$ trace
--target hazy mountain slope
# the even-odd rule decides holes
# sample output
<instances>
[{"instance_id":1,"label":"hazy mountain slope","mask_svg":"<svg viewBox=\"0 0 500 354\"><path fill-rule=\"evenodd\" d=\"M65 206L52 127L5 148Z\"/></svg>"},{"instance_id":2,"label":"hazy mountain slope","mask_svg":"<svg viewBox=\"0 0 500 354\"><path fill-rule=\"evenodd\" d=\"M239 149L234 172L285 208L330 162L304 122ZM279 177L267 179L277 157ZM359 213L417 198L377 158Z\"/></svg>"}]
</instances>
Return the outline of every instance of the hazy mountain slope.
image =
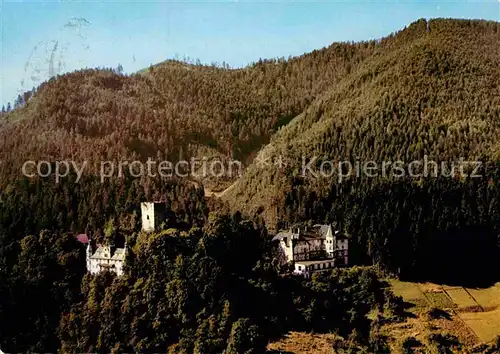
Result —
<instances>
[{"instance_id":1,"label":"hazy mountain slope","mask_svg":"<svg viewBox=\"0 0 500 354\"><path fill-rule=\"evenodd\" d=\"M11 178L19 174L20 165L25 159L48 160L73 159L97 164L102 160L145 160L149 157L158 160L167 159L173 162L198 156L236 158L245 161L269 139L279 126L285 125L320 94L340 80L375 50L375 43L336 44L303 56L286 60L263 61L243 69L231 69L193 65L175 62L165 62L133 76L121 76L110 70L84 70L61 76L41 85L32 99L22 108L8 115L0 126L0 158L9 169L2 171L3 176Z\"/></svg>"},{"instance_id":2,"label":"hazy mountain slope","mask_svg":"<svg viewBox=\"0 0 500 354\"><path fill-rule=\"evenodd\" d=\"M301 177L304 156L306 163L317 155L318 168L321 161L390 161L402 160L408 162L427 156L436 161L454 160L462 157L466 160L482 159L496 159L500 150L498 143L500 125L500 24L481 21L433 20L428 23L422 20L385 41L389 42L314 102L301 114L275 135L231 191L224 196L230 204L251 214L260 214L271 225L275 224L277 210L282 210L290 193L299 186L319 196L329 192L333 184L337 184L336 174L331 178ZM279 168L278 163L280 155L288 166Z\"/></svg>"},{"instance_id":3,"label":"hazy mountain slope","mask_svg":"<svg viewBox=\"0 0 500 354\"><path fill-rule=\"evenodd\" d=\"M411 159L427 154L444 158L482 154L490 156L496 153L493 143L498 129L498 24L478 21L433 20L428 27L424 19L382 40L350 44L338 44L292 59L263 61L243 69L230 69L165 62L132 76L121 76L110 70L84 70L61 76L44 83L25 106L7 115L0 124L0 185L20 175L20 167L25 160L86 160L97 169L102 160L145 160L150 157L156 160L201 157L237 158L247 164L279 128L283 128L263 151L273 156L275 149L290 161L300 161L302 155L322 154L326 158L398 158ZM290 177L269 184L267 178L280 176L274 168L262 170L251 165L246 175L225 197L236 206L250 212L263 208L272 209L290 185ZM225 186L216 182L210 189L217 192ZM291 175L294 169L288 168L281 175ZM330 181L320 181L328 186Z\"/></svg>"}]
</instances>

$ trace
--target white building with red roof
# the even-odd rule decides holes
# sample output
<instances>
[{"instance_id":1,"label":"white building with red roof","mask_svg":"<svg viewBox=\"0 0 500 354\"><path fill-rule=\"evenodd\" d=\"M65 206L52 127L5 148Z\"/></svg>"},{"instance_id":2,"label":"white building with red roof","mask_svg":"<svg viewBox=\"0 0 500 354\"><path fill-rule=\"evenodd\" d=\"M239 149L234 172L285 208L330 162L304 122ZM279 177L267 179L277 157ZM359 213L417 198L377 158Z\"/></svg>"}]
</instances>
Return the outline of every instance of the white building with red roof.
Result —
<instances>
[{"instance_id":1,"label":"white building with red roof","mask_svg":"<svg viewBox=\"0 0 500 354\"><path fill-rule=\"evenodd\" d=\"M87 271L92 274L96 274L104 270L112 271L119 276L123 274L123 270L125 261L127 247L126 242L123 248L118 248L107 245L97 244L94 253L92 241L87 234L80 234L75 237L78 241L86 245L86 261ZM165 203L159 202L146 202L141 203L142 225L142 230L146 232L159 230L165 220L166 208Z\"/></svg>"}]
</instances>

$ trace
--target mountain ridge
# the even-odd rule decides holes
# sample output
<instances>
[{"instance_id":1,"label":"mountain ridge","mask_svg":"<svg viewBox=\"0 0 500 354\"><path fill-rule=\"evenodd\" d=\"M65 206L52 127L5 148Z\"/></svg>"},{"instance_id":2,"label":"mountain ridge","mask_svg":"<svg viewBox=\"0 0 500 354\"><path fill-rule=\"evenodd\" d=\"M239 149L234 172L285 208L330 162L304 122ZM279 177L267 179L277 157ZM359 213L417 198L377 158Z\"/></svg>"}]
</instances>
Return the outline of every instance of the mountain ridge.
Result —
<instances>
[{"instance_id":1,"label":"mountain ridge","mask_svg":"<svg viewBox=\"0 0 500 354\"><path fill-rule=\"evenodd\" d=\"M129 76L118 75L112 70L83 70L53 78L39 87L33 97L21 108L7 115L0 131L0 159L18 167L19 157L64 159L76 154L80 160L97 160L112 157L116 159L145 159L151 156L174 161L185 158L210 155L248 160L276 130L302 111L315 96L321 92L358 61L362 61L373 49L364 45L334 44L329 47L297 58L263 61L247 68L234 70L202 66L191 66L192 70L185 70L186 64L165 63L152 66L147 72ZM39 138L46 135L50 143ZM10 173L7 177L13 178L16 174ZM64 147L56 141L64 141Z\"/></svg>"},{"instance_id":2,"label":"mountain ridge","mask_svg":"<svg viewBox=\"0 0 500 354\"><path fill-rule=\"evenodd\" d=\"M500 57L498 37L498 24L493 22L491 35L485 32L480 37L482 51L471 49L466 46L477 33L471 31L454 42L450 41L462 30L462 26L480 25L480 22L432 20L428 26L426 21L415 22L410 29L416 39L397 49L378 57L374 55L359 65L358 71L345 77L344 81L332 88L314 101L308 108L272 137L270 143L261 150L267 159L282 157L292 162L292 167L281 171L273 164L264 167L251 164L242 179L225 198L234 208L243 206L250 215L261 214L264 209L279 207L278 199L284 200L283 191L291 191L293 184L300 185L327 184L334 182L304 180L298 176L301 164L301 156L310 159L314 156L333 161L374 160L378 161L402 159L408 161L420 159L425 155L444 161L460 157L473 160L481 158L496 159L499 149L496 139L500 125L500 103L498 99L500 73L492 58ZM277 217L271 212L263 217L272 228ZM317 194L322 187L311 187ZM452 30L445 31L448 24Z\"/></svg>"},{"instance_id":3,"label":"mountain ridge","mask_svg":"<svg viewBox=\"0 0 500 354\"><path fill-rule=\"evenodd\" d=\"M473 20L421 19L402 30L381 39L356 43L337 43L291 59L263 60L244 68L233 69L212 67L169 61L157 64L132 76L119 75L111 70L84 70L60 76L41 85L33 97L24 106L8 114L0 128L0 158L9 168L0 171L0 185L18 177L21 164L25 159L54 161L69 159L96 161L109 160L145 160L149 158L174 161L199 157L227 160L239 159L252 170L252 163L260 150L269 144L306 146L310 139L309 134L323 134L323 141L342 129L343 124L360 124L361 129L352 129L352 136L342 143L347 146L382 128L376 122L365 124L358 118L325 119L325 113L339 115L331 105L337 106L354 116L357 108L364 108L365 115L388 114L379 112L381 108L387 110L385 99L395 103L393 110L422 110L421 104L433 105L416 97L404 107L398 107L398 102L416 93L425 98L427 85L457 85L452 72L467 64L471 72L461 78L460 86L474 85L481 90L497 90L495 60L498 56L497 44L498 22ZM220 180L207 178L200 181L216 193L235 183L233 178ZM408 129L399 122L384 127L399 144L406 138L398 129ZM457 121L430 121L423 112L422 123L440 129L448 125L463 129ZM489 130L490 126L482 119L470 122L472 131ZM486 92L486 96L495 116L496 97ZM491 77L487 78L481 65L492 70ZM379 142L381 146L394 143L386 139ZM477 49L490 47L479 57ZM400 59L406 59L407 68L403 68ZM490 147L492 156L497 154L495 147ZM336 127L324 128L331 121ZM472 58L482 65L470 64ZM461 55L451 55L459 49ZM478 84L476 78L482 78L483 82ZM415 124L413 117L407 124ZM392 86L399 88L391 93ZM231 200L235 194L227 194ZM438 94L432 99L440 99Z\"/></svg>"}]
</instances>

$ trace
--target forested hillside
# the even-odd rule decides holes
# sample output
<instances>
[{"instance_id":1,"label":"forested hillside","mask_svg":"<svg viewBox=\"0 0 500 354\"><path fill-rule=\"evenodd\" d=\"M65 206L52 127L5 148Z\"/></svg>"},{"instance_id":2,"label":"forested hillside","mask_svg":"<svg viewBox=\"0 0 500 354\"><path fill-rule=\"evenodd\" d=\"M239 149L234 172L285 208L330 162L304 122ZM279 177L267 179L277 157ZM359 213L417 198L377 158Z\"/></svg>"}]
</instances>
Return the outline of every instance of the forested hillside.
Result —
<instances>
[{"instance_id":1,"label":"forested hillside","mask_svg":"<svg viewBox=\"0 0 500 354\"><path fill-rule=\"evenodd\" d=\"M500 258L500 143L500 24L493 21L419 20L403 30L380 40L357 43L338 43L296 58L262 61L241 69L167 61L130 76L108 69L87 69L53 78L17 102L16 108L0 117L0 347L7 352L136 352L261 353L269 340L290 330L334 332L352 348L361 346L368 352L387 352L387 345L377 331L382 322L398 321L404 314L403 308L372 268L343 269L309 280L279 276L269 232L292 225L334 221L349 238L349 260L356 265L378 265L382 271L414 279L481 284L499 280ZM101 180L98 174L100 161L175 160L193 158L240 159L247 168L241 179L204 179L202 184L216 190L234 184L221 198L206 198L201 183L130 176ZM411 161L425 158L450 163L460 159L482 161L478 179L461 175L417 178L389 176L349 178L301 176L302 160L316 158L314 168L324 161ZM84 231L100 242L123 245L128 240L127 266L123 277L85 275L84 248L73 236ZM26 160L89 162L90 166L81 177L72 172L56 184L53 178L26 178L20 170ZM165 202L168 214L160 232L148 234L140 233L139 204L150 200Z\"/></svg>"},{"instance_id":2,"label":"forested hillside","mask_svg":"<svg viewBox=\"0 0 500 354\"><path fill-rule=\"evenodd\" d=\"M83 70L54 78L41 85L23 107L6 116L0 126L0 158L6 167L0 172L3 180L19 176L21 164L27 159L52 161L69 159L81 162L85 160L95 163L105 160L145 161L149 157L157 161L168 160L173 162L194 157L203 158L238 159L245 163L267 142L275 131L305 109L313 100L352 70L377 49L374 41L356 44L337 44L297 58L261 61L243 69L231 69L168 61L131 76L123 76L112 70Z\"/></svg>"},{"instance_id":3,"label":"forested hillside","mask_svg":"<svg viewBox=\"0 0 500 354\"><path fill-rule=\"evenodd\" d=\"M21 164L27 159L52 161L67 159L97 163L103 160L167 159L173 161L195 157L239 159L247 166L280 127L287 127L274 137L271 146L278 151L292 149L287 157L292 159L305 152L309 155L324 151L328 157L411 159L425 154L444 159L468 152L463 156L496 156L497 150L492 142L496 133L499 101L498 88L498 24L484 21L420 20L402 31L380 40L357 43L338 43L302 56L288 59L264 60L242 69L196 65L170 61L156 65L135 75L125 76L110 70L83 70L53 78L28 95L13 112L3 115L0 125L1 184L19 175ZM239 194L246 189L242 182Z\"/></svg>"},{"instance_id":4,"label":"forested hillside","mask_svg":"<svg viewBox=\"0 0 500 354\"><path fill-rule=\"evenodd\" d=\"M277 273L276 251L264 226L243 219L239 213L228 215L209 214L202 190L171 183L157 183L155 194L142 188L136 179L116 180L104 185L91 176L76 184L73 176L60 185L39 179L34 184L25 178L10 186L0 205L0 347L7 352L63 352L226 353L263 353L268 341L291 330L337 331L340 340L349 338L348 345L388 349L384 338L377 333L381 324L372 320L369 315L375 310L390 323L403 315L402 304L381 280L378 272L371 268L340 269L311 281L299 277L285 278ZM75 234L83 230L95 240L122 247L127 239L127 252L124 275L120 277L106 271L97 275L85 274L85 246L77 241ZM140 201L154 199L166 202L168 213L161 231L153 233L140 232L138 208Z\"/></svg>"},{"instance_id":5,"label":"forested hillside","mask_svg":"<svg viewBox=\"0 0 500 354\"><path fill-rule=\"evenodd\" d=\"M500 47L500 24L474 21L421 20L387 41L387 49L377 51L342 80L338 85L334 85L285 127L272 137L271 143L263 148L258 159L227 198L241 205L249 205L257 209L279 199L287 198L282 194L295 184L303 184L305 188L320 185L315 192L325 192L337 178L310 179L297 181L289 177L299 178L303 156L309 161L316 156L315 167L323 161L389 161L403 160L407 163L427 156L438 163L454 161L461 157L469 161L481 160L486 161L497 160L500 150L497 138L500 131ZM286 163L286 169L271 163L267 164L257 163L266 160L275 162L280 155Z\"/></svg>"},{"instance_id":6,"label":"forested hillside","mask_svg":"<svg viewBox=\"0 0 500 354\"><path fill-rule=\"evenodd\" d=\"M0 127L0 185L6 188L21 177L21 165L26 159L55 161L65 159L91 163L86 173L95 174L102 160L171 160L202 158L240 159L248 167L242 178L208 178L202 182L214 191L236 183L223 197L233 211L241 210L247 217L262 219L271 230L306 221L341 221L346 232L357 238L361 246L356 255L361 262L386 264L391 270L419 269L418 260L429 256L427 242L433 243L436 239L421 240L422 227L436 233L443 248L448 248L447 238L464 231L464 226L485 228L483 247L497 244L497 191L495 162L500 155L497 137L500 131L500 25L494 22L438 19L417 21L401 31L380 40L357 43L338 43L296 58L261 61L243 69L197 65L170 61L153 66L135 75L125 76L110 70L84 70L57 77L39 87L22 106L3 116ZM302 162L315 158L315 167L323 161L378 162L402 160L406 163L424 158L450 163L459 159L483 161L483 178L459 183L456 178L356 178L339 182L336 178L317 178L300 175ZM151 195L158 191L157 183L148 177L135 181ZM390 247L398 248L400 244L413 245L410 253L395 257ZM464 256L474 237L473 233L464 236L458 254ZM420 246L427 251L418 257ZM409 201L415 195L428 196ZM285 164L273 163L281 158ZM438 207L429 209L429 202ZM442 253L439 247L435 257Z\"/></svg>"},{"instance_id":7,"label":"forested hillside","mask_svg":"<svg viewBox=\"0 0 500 354\"><path fill-rule=\"evenodd\" d=\"M351 235L356 242L358 262L379 263L395 272L412 276L479 279L491 277L480 273L482 269L497 269L498 250L500 246L498 217L499 193L497 160L499 156L500 110L500 24L479 21L421 20L386 41L384 50L376 51L338 84L333 86L286 126L276 133L244 175L224 197L235 208L243 209L249 215L262 217L270 227L283 227L296 222L340 220L345 232ZM338 173L325 177L302 173L304 164L315 157L313 168L318 169L323 161L347 161L351 163L371 161L376 163L402 161L406 164L426 158L444 165L445 175L413 177L392 175L369 177L363 174L339 181ZM457 175L449 177L452 164L461 158L466 161L482 161L479 179ZM281 165L274 163L280 159L285 162ZM472 170L465 168L466 175Z\"/></svg>"}]
</instances>

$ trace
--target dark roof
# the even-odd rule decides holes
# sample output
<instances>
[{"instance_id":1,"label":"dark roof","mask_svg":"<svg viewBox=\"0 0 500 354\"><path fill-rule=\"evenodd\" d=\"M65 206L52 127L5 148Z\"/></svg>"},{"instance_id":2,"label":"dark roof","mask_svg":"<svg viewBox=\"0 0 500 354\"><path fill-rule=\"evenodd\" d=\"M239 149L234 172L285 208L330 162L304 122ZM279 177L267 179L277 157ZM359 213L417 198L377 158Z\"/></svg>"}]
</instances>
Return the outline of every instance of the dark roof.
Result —
<instances>
[{"instance_id":1,"label":"dark roof","mask_svg":"<svg viewBox=\"0 0 500 354\"><path fill-rule=\"evenodd\" d=\"M337 240L348 239L348 237L344 234L338 231L336 231L336 234L335 232L334 236L336 239Z\"/></svg>"},{"instance_id":2,"label":"dark roof","mask_svg":"<svg viewBox=\"0 0 500 354\"><path fill-rule=\"evenodd\" d=\"M337 240L348 239L346 235L337 230L333 229L332 225L326 224L315 224L311 229L301 230L300 234L289 231L282 231L275 235L272 240L274 241L279 240L286 238L291 238L298 239L306 241L320 238L325 239L327 233L329 228L332 227L332 231L333 235Z\"/></svg>"},{"instance_id":3,"label":"dark roof","mask_svg":"<svg viewBox=\"0 0 500 354\"><path fill-rule=\"evenodd\" d=\"M310 240L324 238L328 229L328 225L323 225L319 228L320 225L315 225L313 228L314 229L300 230L300 233L296 233L289 231L284 231L280 232L273 237L273 241L277 240L281 240L285 238L290 238L304 240Z\"/></svg>"},{"instance_id":4,"label":"dark roof","mask_svg":"<svg viewBox=\"0 0 500 354\"><path fill-rule=\"evenodd\" d=\"M279 233L273 237L272 241L279 240L281 240L285 238L291 237L293 236L298 237L298 234L289 232L281 232Z\"/></svg>"},{"instance_id":5,"label":"dark roof","mask_svg":"<svg viewBox=\"0 0 500 354\"><path fill-rule=\"evenodd\" d=\"M311 240L315 240L324 238L322 235L316 232L312 232L309 230L306 232L304 232L300 234L300 239L303 240L307 241Z\"/></svg>"},{"instance_id":6,"label":"dark roof","mask_svg":"<svg viewBox=\"0 0 500 354\"><path fill-rule=\"evenodd\" d=\"M317 224L312 227L315 228L319 234L320 234L321 238L325 238L329 228L330 228L330 225L323 225Z\"/></svg>"},{"instance_id":7,"label":"dark roof","mask_svg":"<svg viewBox=\"0 0 500 354\"><path fill-rule=\"evenodd\" d=\"M87 235L85 234L80 234L76 236L76 239L80 242L84 244L87 244L89 241L89 239Z\"/></svg>"}]
</instances>

